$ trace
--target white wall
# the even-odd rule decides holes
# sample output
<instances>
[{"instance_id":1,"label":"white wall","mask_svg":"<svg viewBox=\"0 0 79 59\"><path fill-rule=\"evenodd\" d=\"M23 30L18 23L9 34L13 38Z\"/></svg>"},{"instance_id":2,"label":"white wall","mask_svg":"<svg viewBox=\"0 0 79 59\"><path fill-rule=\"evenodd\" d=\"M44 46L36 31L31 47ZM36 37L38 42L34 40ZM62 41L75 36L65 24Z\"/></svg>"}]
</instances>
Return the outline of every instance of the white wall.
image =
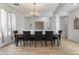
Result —
<instances>
[{"instance_id":1,"label":"white wall","mask_svg":"<svg viewBox=\"0 0 79 59\"><path fill-rule=\"evenodd\" d=\"M18 33L22 33L22 31L26 29L25 24L25 20L24 22L25 19L23 15L19 13L17 13L16 16L16 29L20 32Z\"/></svg>"},{"instance_id":2,"label":"white wall","mask_svg":"<svg viewBox=\"0 0 79 59\"><path fill-rule=\"evenodd\" d=\"M30 18L26 18L24 21L25 23L25 27L26 29L24 30L28 30L35 31L36 30L35 27L35 22L38 22L36 21L40 22L44 22L44 30L42 31L49 30L53 30L54 29L54 25L51 24L55 24L53 22L53 18L47 17L38 17L34 18L32 17L28 17ZM32 26L30 28L30 24L32 24ZM31 32L33 33L35 32Z\"/></svg>"},{"instance_id":3,"label":"white wall","mask_svg":"<svg viewBox=\"0 0 79 59\"><path fill-rule=\"evenodd\" d=\"M68 29L68 25L69 17L67 16L61 16L60 19L60 28L63 32L62 33L62 37L68 38L67 37L67 35L68 31L67 33Z\"/></svg>"},{"instance_id":4,"label":"white wall","mask_svg":"<svg viewBox=\"0 0 79 59\"><path fill-rule=\"evenodd\" d=\"M56 32L57 34L60 29L60 16L58 15L56 15L55 24L56 28Z\"/></svg>"},{"instance_id":5,"label":"white wall","mask_svg":"<svg viewBox=\"0 0 79 59\"><path fill-rule=\"evenodd\" d=\"M78 42L79 42L79 29L74 29L74 21L75 17L79 17L79 8L75 10L70 13L69 18L68 31L68 39Z\"/></svg>"},{"instance_id":6,"label":"white wall","mask_svg":"<svg viewBox=\"0 0 79 59\"><path fill-rule=\"evenodd\" d=\"M34 28L35 24L36 21L43 22L44 22L44 30L52 30L52 22L53 18L45 17L35 17L37 18L29 17L31 18L26 18L25 20L26 30L35 30L35 26ZM30 24L32 24L32 27L30 27Z\"/></svg>"}]
</instances>

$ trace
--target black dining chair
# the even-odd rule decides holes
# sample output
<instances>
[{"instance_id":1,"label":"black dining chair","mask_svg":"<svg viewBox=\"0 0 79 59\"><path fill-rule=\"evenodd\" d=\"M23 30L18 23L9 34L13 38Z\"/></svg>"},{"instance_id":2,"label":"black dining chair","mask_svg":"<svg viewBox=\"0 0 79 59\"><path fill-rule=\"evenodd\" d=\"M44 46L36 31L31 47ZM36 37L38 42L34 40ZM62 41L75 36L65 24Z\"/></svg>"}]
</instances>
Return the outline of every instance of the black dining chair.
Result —
<instances>
[{"instance_id":1,"label":"black dining chair","mask_svg":"<svg viewBox=\"0 0 79 59\"><path fill-rule=\"evenodd\" d=\"M24 47L26 43L27 45L28 40L30 42L30 46L31 46L31 42L30 31L23 31L23 37Z\"/></svg>"},{"instance_id":2,"label":"black dining chair","mask_svg":"<svg viewBox=\"0 0 79 59\"><path fill-rule=\"evenodd\" d=\"M18 33L17 29L16 31L13 31L15 39L15 45L18 46L19 40L19 36L17 35Z\"/></svg>"},{"instance_id":3,"label":"black dining chair","mask_svg":"<svg viewBox=\"0 0 79 59\"><path fill-rule=\"evenodd\" d=\"M19 32L17 31L19 30L15 30L14 32L13 30L14 34Z\"/></svg>"},{"instance_id":4,"label":"black dining chair","mask_svg":"<svg viewBox=\"0 0 79 59\"><path fill-rule=\"evenodd\" d=\"M13 31L15 37L16 39L16 34L18 34L18 31L16 30L17 31Z\"/></svg>"},{"instance_id":5,"label":"black dining chair","mask_svg":"<svg viewBox=\"0 0 79 59\"><path fill-rule=\"evenodd\" d=\"M58 31L59 37L60 44L61 44L61 40L62 30L60 30Z\"/></svg>"},{"instance_id":6,"label":"black dining chair","mask_svg":"<svg viewBox=\"0 0 79 59\"><path fill-rule=\"evenodd\" d=\"M18 33L18 30L12 32L14 32L15 39L15 43L16 41L18 45L19 41L21 46L23 41L23 36ZM16 36L18 36L18 39L16 39Z\"/></svg>"},{"instance_id":7,"label":"black dining chair","mask_svg":"<svg viewBox=\"0 0 79 59\"><path fill-rule=\"evenodd\" d=\"M61 39L62 31L63 30L60 30L58 31L59 35L59 39Z\"/></svg>"},{"instance_id":8,"label":"black dining chair","mask_svg":"<svg viewBox=\"0 0 79 59\"><path fill-rule=\"evenodd\" d=\"M53 46L53 31L45 31L45 42L47 47L47 41L51 41L51 45Z\"/></svg>"},{"instance_id":9,"label":"black dining chair","mask_svg":"<svg viewBox=\"0 0 79 59\"><path fill-rule=\"evenodd\" d=\"M35 31L35 48L37 44L37 41L41 41L41 46L43 46L42 43L42 31Z\"/></svg>"},{"instance_id":10,"label":"black dining chair","mask_svg":"<svg viewBox=\"0 0 79 59\"><path fill-rule=\"evenodd\" d=\"M54 40L54 45L57 40L57 47L58 45L58 48L61 43L61 38L62 30L59 30L57 35L56 33L53 38Z\"/></svg>"}]
</instances>

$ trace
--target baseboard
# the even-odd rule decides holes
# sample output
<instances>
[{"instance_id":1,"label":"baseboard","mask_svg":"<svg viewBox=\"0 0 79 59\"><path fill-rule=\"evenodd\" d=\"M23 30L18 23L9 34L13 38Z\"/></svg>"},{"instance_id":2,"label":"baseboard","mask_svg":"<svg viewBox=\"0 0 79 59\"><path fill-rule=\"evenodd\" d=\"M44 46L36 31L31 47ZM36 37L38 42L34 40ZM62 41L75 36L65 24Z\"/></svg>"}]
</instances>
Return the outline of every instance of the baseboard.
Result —
<instances>
[{"instance_id":1,"label":"baseboard","mask_svg":"<svg viewBox=\"0 0 79 59\"><path fill-rule=\"evenodd\" d=\"M67 40L77 43L79 43L78 41L70 40L72 39L67 39Z\"/></svg>"},{"instance_id":2,"label":"baseboard","mask_svg":"<svg viewBox=\"0 0 79 59\"><path fill-rule=\"evenodd\" d=\"M14 40L7 42L1 45L0 44L0 48L2 48L14 42Z\"/></svg>"}]
</instances>

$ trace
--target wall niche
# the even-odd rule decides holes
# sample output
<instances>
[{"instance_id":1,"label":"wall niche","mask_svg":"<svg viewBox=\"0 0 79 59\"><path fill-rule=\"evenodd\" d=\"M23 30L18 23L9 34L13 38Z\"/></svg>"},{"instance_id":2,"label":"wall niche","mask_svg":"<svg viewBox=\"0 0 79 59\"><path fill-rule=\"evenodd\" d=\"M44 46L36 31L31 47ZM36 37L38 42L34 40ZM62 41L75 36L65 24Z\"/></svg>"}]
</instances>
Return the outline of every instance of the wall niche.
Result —
<instances>
[{"instance_id":1,"label":"wall niche","mask_svg":"<svg viewBox=\"0 0 79 59\"><path fill-rule=\"evenodd\" d=\"M74 29L79 29L79 18L77 17L75 17L74 22Z\"/></svg>"}]
</instances>

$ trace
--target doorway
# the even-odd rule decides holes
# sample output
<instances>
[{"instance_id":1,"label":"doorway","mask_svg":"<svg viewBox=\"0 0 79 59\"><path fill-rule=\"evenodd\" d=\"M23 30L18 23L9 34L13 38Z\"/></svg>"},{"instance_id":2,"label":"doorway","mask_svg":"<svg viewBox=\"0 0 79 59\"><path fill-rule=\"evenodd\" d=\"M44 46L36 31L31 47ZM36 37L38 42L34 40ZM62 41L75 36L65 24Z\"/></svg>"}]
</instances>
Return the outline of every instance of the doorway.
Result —
<instances>
[{"instance_id":1,"label":"doorway","mask_svg":"<svg viewBox=\"0 0 79 59\"><path fill-rule=\"evenodd\" d=\"M60 19L60 28L63 32L62 33L62 37L63 37L67 38L68 30L68 21L69 17L67 16L61 16Z\"/></svg>"}]
</instances>

